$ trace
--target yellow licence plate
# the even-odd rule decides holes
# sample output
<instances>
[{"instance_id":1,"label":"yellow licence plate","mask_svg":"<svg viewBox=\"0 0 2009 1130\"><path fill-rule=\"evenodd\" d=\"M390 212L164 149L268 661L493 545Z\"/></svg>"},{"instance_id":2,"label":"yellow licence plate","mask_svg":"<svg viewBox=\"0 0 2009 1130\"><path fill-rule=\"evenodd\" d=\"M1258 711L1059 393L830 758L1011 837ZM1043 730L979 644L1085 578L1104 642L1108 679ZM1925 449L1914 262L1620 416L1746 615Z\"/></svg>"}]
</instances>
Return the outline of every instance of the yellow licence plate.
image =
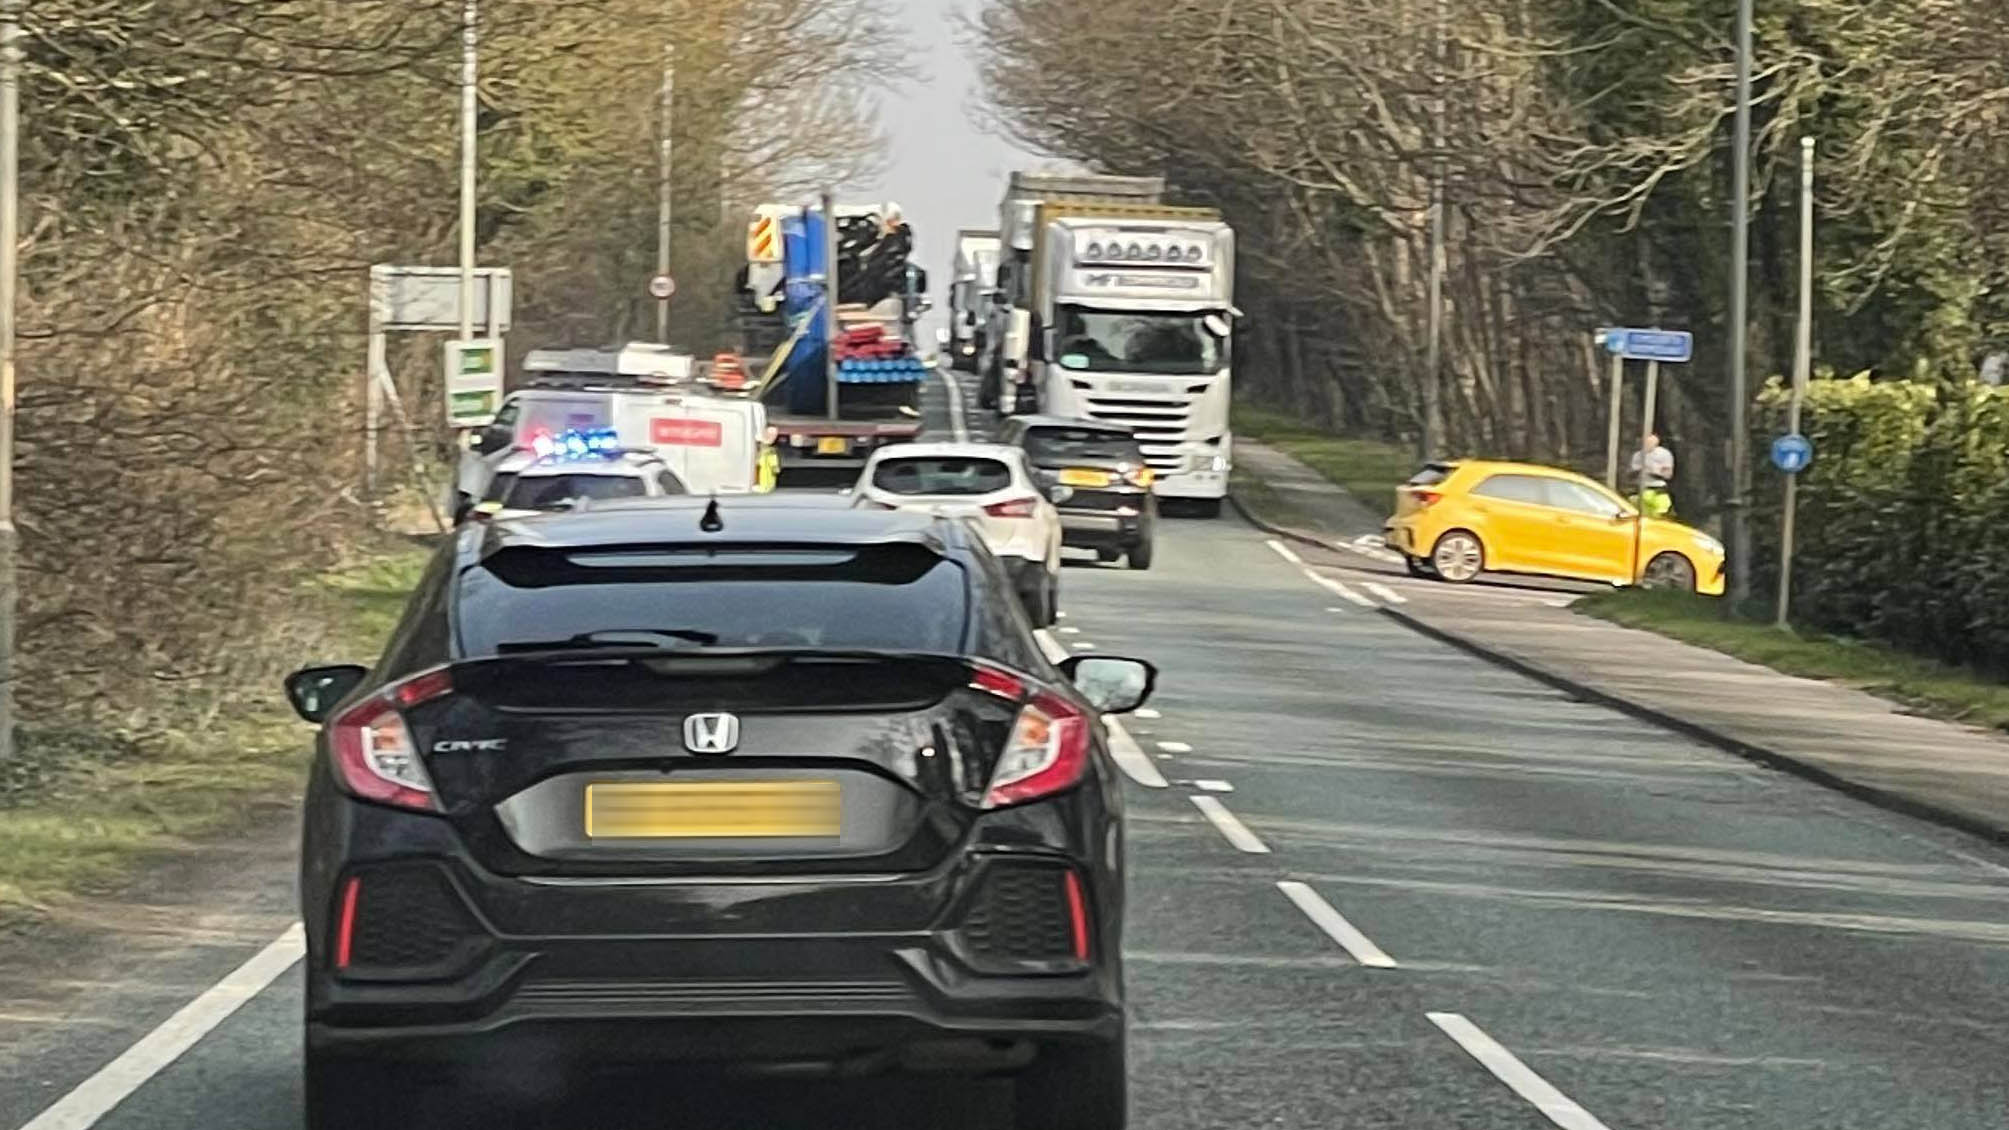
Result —
<instances>
[{"instance_id":1,"label":"yellow licence plate","mask_svg":"<svg viewBox=\"0 0 2009 1130\"><path fill-rule=\"evenodd\" d=\"M840 784L833 780L789 780L781 781L732 781L603 783L588 785L585 796L585 828L588 838L770 838L837 837L841 832Z\"/></svg>"},{"instance_id":2,"label":"yellow licence plate","mask_svg":"<svg viewBox=\"0 0 2009 1130\"><path fill-rule=\"evenodd\" d=\"M1080 487L1107 487L1113 480L1112 474L1105 471L1078 469L1065 469L1059 473L1059 482L1064 485Z\"/></svg>"},{"instance_id":3,"label":"yellow licence plate","mask_svg":"<svg viewBox=\"0 0 2009 1130\"><path fill-rule=\"evenodd\" d=\"M846 438L841 436L818 437L816 448L817 453L821 455L841 455L846 453L848 449L848 442Z\"/></svg>"}]
</instances>

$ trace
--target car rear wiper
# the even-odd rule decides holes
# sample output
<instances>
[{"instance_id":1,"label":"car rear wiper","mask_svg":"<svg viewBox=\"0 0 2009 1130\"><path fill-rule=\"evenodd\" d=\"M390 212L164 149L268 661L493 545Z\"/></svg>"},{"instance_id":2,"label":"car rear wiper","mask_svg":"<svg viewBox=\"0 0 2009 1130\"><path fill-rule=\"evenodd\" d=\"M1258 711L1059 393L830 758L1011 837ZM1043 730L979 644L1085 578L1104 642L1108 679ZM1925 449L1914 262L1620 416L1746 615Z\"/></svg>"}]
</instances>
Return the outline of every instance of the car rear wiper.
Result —
<instances>
[{"instance_id":1,"label":"car rear wiper","mask_svg":"<svg viewBox=\"0 0 2009 1130\"><path fill-rule=\"evenodd\" d=\"M703 647L715 646L720 638L717 633L695 629L677 628L657 629L640 628L636 629L605 629L579 633L563 640L513 642L499 646L498 652L519 652L552 651L593 647L624 646L652 647L675 650L675 644L693 644Z\"/></svg>"}]
</instances>

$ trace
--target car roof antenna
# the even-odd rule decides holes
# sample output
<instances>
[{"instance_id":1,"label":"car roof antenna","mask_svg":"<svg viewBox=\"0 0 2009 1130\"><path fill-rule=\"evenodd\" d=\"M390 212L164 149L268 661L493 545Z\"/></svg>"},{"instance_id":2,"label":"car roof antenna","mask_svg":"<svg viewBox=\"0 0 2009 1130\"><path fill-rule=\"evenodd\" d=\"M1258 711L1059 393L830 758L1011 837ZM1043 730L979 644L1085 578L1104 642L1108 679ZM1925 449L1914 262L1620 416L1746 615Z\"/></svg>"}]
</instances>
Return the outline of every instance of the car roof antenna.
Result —
<instances>
[{"instance_id":1,"label":"car roof antenna","mask_svg":"<svg viewBox=\"0 0 2009 1130\"><path fill-rule=\"evenodd\" d=\"M720 512L717 498L715 493L710 500L699 524L700 530L707 533L714 533L721 532L724 528L724 523Z\"/></svg>"}]
</instances>

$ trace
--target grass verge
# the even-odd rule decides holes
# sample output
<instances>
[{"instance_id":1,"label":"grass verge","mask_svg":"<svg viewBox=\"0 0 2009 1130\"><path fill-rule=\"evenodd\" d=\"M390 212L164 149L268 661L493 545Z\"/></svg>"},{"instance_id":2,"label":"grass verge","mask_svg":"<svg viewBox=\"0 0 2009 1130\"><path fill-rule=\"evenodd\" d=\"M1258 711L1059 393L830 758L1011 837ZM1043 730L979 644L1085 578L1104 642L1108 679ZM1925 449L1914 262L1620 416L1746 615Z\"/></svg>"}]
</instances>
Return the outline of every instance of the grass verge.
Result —
<instances>
[{"instance_id":1,"label":"grass verge","mask_svg":"<svg viewBox=\"0 0 2009 1130\"><path fill-rule=\"evenodd\" d=\"M307 728L293 716L277 685L249 687L198 726L133 735L75 730L59 734L25 729L23 749L41 763L60 763L11 796L0 797L0 928L23 926L63 897L104 892L128 875L145 858L217 834L296 800L304 777ZM370 556L308 584L300 602L303 634L321 641L327 659L371 660L389 634L429 555L420 548L399 548Z\"/></svg>"},{"instance_id":2,"label":"grass verge","mask_svg":"<svg viewBox=\"0 0 2009 1130\"><path fill-rule=\"evenodd\" d=\"M1361 503L1383 517L1393 512L1395 487L1406 481L1416 470L1416 457L1408 447L1384 441L1341 437L1311 429L1302 420L1275 411L1240 407L1234 414L1234 430L1295 457L1350 493ZM1236 479L1236 490L1244 489L1249 479Z\"/></svg>"},{"instance_id":3,"label":"grass verge","mask_svg":"<svg viewBox=\"0 0 2009 1130\"><path fill-rule=\"evenodd\" d=\"M1787 674L1835 682L1886 698L1922 715L2000 730L2009 730L2009 686L1974 672L1857 639L1779 630L1767 622L1725 617L1721 601L1685 594L1636 590L1597 593L1573 604L1577 611L1625 626L1653 631L1680 641L1716 650Z\"/></svg>"}]
</instances>

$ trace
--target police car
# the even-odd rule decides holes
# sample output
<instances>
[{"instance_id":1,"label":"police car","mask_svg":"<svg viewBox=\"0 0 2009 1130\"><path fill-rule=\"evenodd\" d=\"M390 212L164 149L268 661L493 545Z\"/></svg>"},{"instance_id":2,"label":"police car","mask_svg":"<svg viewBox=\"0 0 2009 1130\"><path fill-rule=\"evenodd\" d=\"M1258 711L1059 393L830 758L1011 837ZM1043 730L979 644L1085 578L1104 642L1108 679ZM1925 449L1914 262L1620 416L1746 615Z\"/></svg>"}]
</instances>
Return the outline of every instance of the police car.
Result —
<instances>
[{"instance_id":1,"label":"police car","mask_svg":"<svg viewBox=\"0 0 2009 1130\"><path fill-rule=\"evenodd\" d=\"M689 494L684 482L654 452L623 448L613 428L537 437L528 448L513 453L497 467L482 501L473 508L474 518L514 517L543 512L575 509L599 501Z\"/></svg>"}]
</instances>

